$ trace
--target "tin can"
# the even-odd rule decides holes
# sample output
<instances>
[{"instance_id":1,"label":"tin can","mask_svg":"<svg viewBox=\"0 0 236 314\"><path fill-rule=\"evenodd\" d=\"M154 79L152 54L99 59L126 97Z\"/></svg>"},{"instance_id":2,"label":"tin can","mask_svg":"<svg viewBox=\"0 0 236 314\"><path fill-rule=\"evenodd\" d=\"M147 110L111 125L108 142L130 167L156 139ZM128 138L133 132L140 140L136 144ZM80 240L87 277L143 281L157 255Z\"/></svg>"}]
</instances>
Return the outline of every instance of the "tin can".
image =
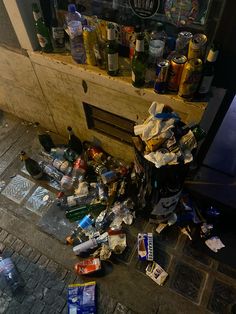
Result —
<instances>
[{"instance_id":1,"label":"tin can","mask_svg":"<svg viewBox=\"0 0 236 314\"><path fill-rule=\"evenodd\" d=\"M187 59L184 55L180 55L178 56L174 56L170 62L170 66L168 82L168 88L169 90L177 92L178 91L182 73L184 66L184 65L187 61Z\"/></svg>"},{"instance_id":2,"label":"tin can","mask_svg":"<svg viewBox=\"0 0 236 314\"><path fill-rule=\"evenodd\" d=\"M203 59L205 55L205 52L207 40L207 36L203 34L195 34L189 43L188 58L189 59L198 58Z\"/></svg>"},{"instance_id":3,"label":"tin can","mask_svg":"<svg viewBox=\"0 0 236 314\"><path fill-rule=\"evenodd\" d=\"M86 172L87 168L87 164L86 164L85 160L79 157L75 162L74 164L74 168L76 171L78 173L82 175Z\"/></svg>"},{"instance_id":4,"label":"tin can","mask_svg":"<svg viewBox=\"0 0 236 314\"><path fill-rule=\"evenodd\" d=\"M182 74L179 89L179 93L177 94L181 97L186 98L192 98L197 90L199 83L201 79L202 67L202 60L197 58L194 58L185 63Z\"/></svg>"},{"instance_id":5,"label":"tin can","mask_svg":"<svg viewBox=\"0 0 236 314\"><path fill-rule=\"evenodd\" d=\"M86 53L86 60L87 64L95 66L96 64L96 59L94 51L94 47L97 41L96 32L95 27L91 26L84 26L83 29L83 35L84 45Z\"/></svg>"},{"instance_id":6,"label":"tin can","mask_svg":"<svg viewBox=\"0 0 236 314\"><path fill-rule=\"evenodd\" d=\"M182 55L187 55L189 46L189 43L193 36L193 34L191 32L183 31L179 33L178 32L178 37L177 37L175 50L179 53L184 54Z\"/></svg>"},{"instance_id":7,"label":"tin can","mask_svg":"<svg viewBox=\"0 0 236 314\"><path fill-rule=\"evenodd\" d=\"M156 77L155 83L154 86L154 91L157 93L165 93L167 85L168 74L170 65L170 62L167 60L163 60L157 64Z\"/></svg>"}]
</instances>

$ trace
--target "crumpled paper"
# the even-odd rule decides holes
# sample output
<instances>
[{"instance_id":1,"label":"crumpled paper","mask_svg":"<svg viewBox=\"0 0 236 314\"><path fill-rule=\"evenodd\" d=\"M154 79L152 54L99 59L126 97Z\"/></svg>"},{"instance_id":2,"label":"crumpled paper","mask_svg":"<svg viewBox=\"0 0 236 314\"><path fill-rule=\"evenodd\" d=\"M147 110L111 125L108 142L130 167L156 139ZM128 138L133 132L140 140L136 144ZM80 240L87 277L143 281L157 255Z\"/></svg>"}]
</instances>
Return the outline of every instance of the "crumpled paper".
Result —
<instances>
[{"instance_id":1,"label":"crumpled paper","mask_svg":"<svg viewBox=\"0 0 236 314\"><path fill-rule=\"evenodd\" d=\"M211 238L205 241L205 243L210 249L216 253L221 249L225 247L225 246L222 242L219 237L215 236L216 237L211 237Z\"/></svg>"},{"instance_id":2,"label":"crumpled paper","mask_svg":"<svg viewBox=\"0 0 236 314\"><path fill-rule=\"evenodd\" d=\"M164 108L164 104L160 104L156 102L153 102L149 109L149 112L150 116L145 120L143 124L134 126L134 131L135 135L139 135L143 141L145 141L166 132L170 129L174 127L173 125L175 120L174 118L169 119L164 121L155 117L156 114L162 112L163 108Z\"/></svg>"}]
</instances>

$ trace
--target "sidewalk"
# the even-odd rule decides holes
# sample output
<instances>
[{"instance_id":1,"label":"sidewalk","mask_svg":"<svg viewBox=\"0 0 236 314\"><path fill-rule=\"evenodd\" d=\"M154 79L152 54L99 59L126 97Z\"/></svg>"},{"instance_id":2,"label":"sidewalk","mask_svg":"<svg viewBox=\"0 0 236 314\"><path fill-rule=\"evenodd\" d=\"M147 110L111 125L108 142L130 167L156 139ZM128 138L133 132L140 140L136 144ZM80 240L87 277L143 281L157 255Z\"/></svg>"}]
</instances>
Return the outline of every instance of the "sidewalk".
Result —
<instances>
[{"instance_id":1,"label":"sidewalk","mask_svg":"<svg viewBox=\"0 0 236 314\"><path fill-rule=\"evenodd\" d=\"M24 292L21 297L11 298L0 288L0 313L41 313L45 314L58 313L66 313L67 283L96 280L98 288L98 314L130 314L134 313L145 314L199 314L209 313L230 314L229 307L236 301L236 270L219 262L200 251L195 249L193 243L174 226L166 229L158 236L151 224L141 219L136 219L133 225L127 228L127 248L124 254L108 263L104 263L104 273L100 276L77 277L74 273L73 268L78 259L73 253L71 247L65 245L63 232L66 222L64 215L58 208L53 208L52 203L42 203L42 195L48 194L53 201L58 190L40 181L36 181L24 172L23 166L18 156L20 151L24 150L34 157L39 148L36 132L33 126L7 114L1 114L0 119L0 182L4 185L0 190L0 240L5 246L5 255L10 254L25 279L26 285ZM146 264L138 261L136 244L138 232L151 232L155 233L155 259L170 275L163 287L159 286L146 276L145 271Z\"/></svg>"}]
</instances>

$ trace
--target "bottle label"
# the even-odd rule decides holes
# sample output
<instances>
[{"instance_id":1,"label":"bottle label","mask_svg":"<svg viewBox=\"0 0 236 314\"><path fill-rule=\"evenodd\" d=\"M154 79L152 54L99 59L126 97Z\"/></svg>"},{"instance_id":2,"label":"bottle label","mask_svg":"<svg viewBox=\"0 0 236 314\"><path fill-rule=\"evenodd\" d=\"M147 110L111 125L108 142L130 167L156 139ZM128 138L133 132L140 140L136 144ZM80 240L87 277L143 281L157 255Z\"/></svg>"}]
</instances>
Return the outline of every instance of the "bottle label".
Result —
<instances>
[{"instance_id":1,"label":"bottle label","mask_svg":"<svg viewBox=\"0 0 236 314\"><path fill-rule=\"evenodd\" d=\"M136 40L136 46L135 50L138 52L144 52L144 40Z\"/></svg>"},{"instance_id":2,"label":"bottle label","mask_svg":"<svg viewBox=\"0 0 236 314\"><path fill-rule=\"evenodd\" d=\"M41 47L43 48L47 45L48 41L45 37L38 33L37 34L38 40Z\"/></svg>"},{"instance_id":3,"label":"bottle label","mask_svg":"<svg viewBox=\"0 0 236 314\"><path fill-rule=\"evenodd\" d=\"M35 21L37 21L41 18L41 14L42 13L38 12L33 11L33 16Z\"/></svg>"},{"instance_id":4,"label":"bottle label","mask_svg":"<svg viewBox=\"0 0 236 314\"><path fill-rule=\"evenodd\" d=\"M135 74L132 70L132 81L135 82Z\"/></svg>"},{"instance_id":5,"label":"bottle label","mask_svg":"<svg viewBox=\"0 0 236 314\"><path fill-rule=\"evenodd\" d=\"M181 193L181 191L178 192L178 193L170 197L160 198L159 202L155 205L153 211L150 213L153 215L166 215L174 211L178 203Z\"/></svg>"},{"instance_id":6,"label":"bottle label","mask_svg":"<svg viewBox=\"0 0 236 314\"><path fill-rule=\"evenodd\" d=\"M64 29L61 27L52 27L52 33L53 39L58 40L62 40L63 43L64 37Z\"/></svg>"},{"instance_id":7,"label":"bottle label","mask_svg":"<svg viewBox=\"0 0 236 314\"><path fill-rule=\"evenodd\" d=\"M107 39L110 40L115 40L116 38L115 31L116 30L112 28L108 28L107 35Z\"/></svg>"},{"instance_id":8,"label":"bottle label","mask_svg":"<svg viewBox=\"0 0 236 314\"><path fill-rule=\"evenodd\" d=\"M108 70L111 71L117 71L118 69L118 53L113 53L115 54L108 54Z\"/></svg>"},{"instance_id":9,"label":"bottle label","mask_svg":"<svg viewBox=\"0 0 236 314\"><path fill-rule=\"evenodd\" d=\"M217 50L215 51L211 49L210 50L208 54L207 59L208 62L212 62L212 63L216 61L218 56L219 51Z\"/></svg>"},{"instance_id":10,"label":"bottle label","mask_svg":"<svg viewBox=\"0 0 236 314\"><path fill-rule=\"evenodd\" d=\"M201 94L205 94L209 92L211 87L214 76L207 76L203 77L203 79L201 85L199 89L199 93Z\"/></svg>"}]
</instances>

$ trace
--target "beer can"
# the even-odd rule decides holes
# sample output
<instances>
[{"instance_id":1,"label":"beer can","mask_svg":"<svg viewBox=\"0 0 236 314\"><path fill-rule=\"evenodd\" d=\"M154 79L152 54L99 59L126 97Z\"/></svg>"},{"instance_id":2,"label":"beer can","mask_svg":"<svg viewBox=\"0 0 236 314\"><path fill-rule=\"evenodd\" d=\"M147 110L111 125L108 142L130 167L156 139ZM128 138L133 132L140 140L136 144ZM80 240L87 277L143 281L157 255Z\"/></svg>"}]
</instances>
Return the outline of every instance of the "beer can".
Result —
<instances>
[{"instance_id":1,"label":"beer can","mask_svg":"<svg viewBox=\"0 0 236 314\"><path fill-rule=\"evenodd\" d=\"M83 29L83 35L84 45L86 53L86 60L87 64L92 65L96 65L96 60L94 51L94 47L96 43L97 40L95 27L91 26L84 26Z\"/></svg>"},{"instance_id":2,"label":"beer can","mask_svg":"<svg viewBox=\"0 0 236 314\"><path fill-rule=\"evenodd\" d=\"M185 63L182 74L179 88L179 92L178 95L184 98L192 98L197 90L201 77L202 70L203 66L202 64L202 60L197 58L194 58Z\"/></svg>"},{"instance_id":3,"label":"beer can","mask_svg":"<svg viewBox=\"0 0 236 314\"><path fill-rule=\"evenodd\" d=\"M170 65L170 62L167 60L162 60L157 64L156 77L155 83L154 86L154 91L157 93L165 93L167 85L168 73Z\"/></svg>"},{"instance_id":4,"label":"beer can","mask_svg":"<svg viewBox=\"0 0 236 314\"><path fill-rule=\"evenodd\" d=\"M191 40L189 44L188 57L188 59L198 58L203 59L205 55L205 52L207 40L207 36L204 34L195 34Z\"/></svg>"},{"instance_id":5,"label":"beer can","mask_svg":"<svg viewBox=\"0 0 236 314\"><path fill-rule=\"evenodd\" d=\"M168 81L168 89L172 91L178 91L182 73L184 66L184 65L187 61L187 59L184 55L180 55L178 56L174 56L170 62L170 67Z\"/></svg>"}]
</instances>

